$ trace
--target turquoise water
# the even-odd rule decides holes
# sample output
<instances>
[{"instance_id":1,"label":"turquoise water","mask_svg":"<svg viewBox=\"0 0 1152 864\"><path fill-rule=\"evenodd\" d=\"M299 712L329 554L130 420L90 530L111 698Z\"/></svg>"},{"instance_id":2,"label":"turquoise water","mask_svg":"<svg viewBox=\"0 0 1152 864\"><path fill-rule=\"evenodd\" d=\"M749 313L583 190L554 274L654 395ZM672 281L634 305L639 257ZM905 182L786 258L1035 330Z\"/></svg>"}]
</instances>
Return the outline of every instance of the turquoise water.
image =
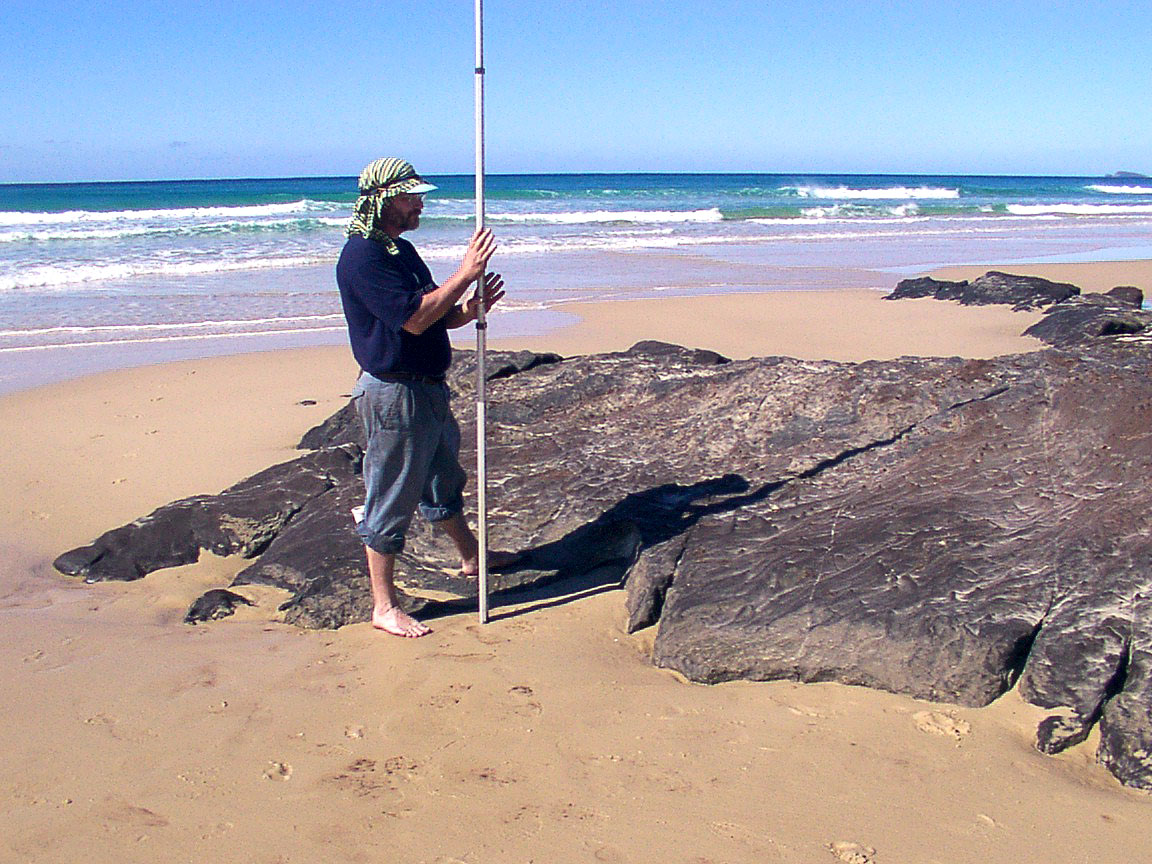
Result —
<instances>
[{"instance_id":1,"label":"turquoise water","mask_svg":"<svg viewBox=\"0 0 1152 864\"><path fill-rule=\"evenodd\" d=\"M495 264L512 287L506 306L491 321L495 335L548 325L548 315L572 300L617 298L660 293L856 288L889 289L903 275L946 264L1151 258L1152 180L1096 178L750 174L744 175L499 175L486 178L487 220L502 242ZM332 273L356 190L354 177L116 183L0 185L0 390L124 362L131 356L152 359L343 340L342 326ZM441 189L427 197L421 228L411 236L441 279L451 272L473 227L472 177L430 177Z\"/></svg>"}]
</instances>

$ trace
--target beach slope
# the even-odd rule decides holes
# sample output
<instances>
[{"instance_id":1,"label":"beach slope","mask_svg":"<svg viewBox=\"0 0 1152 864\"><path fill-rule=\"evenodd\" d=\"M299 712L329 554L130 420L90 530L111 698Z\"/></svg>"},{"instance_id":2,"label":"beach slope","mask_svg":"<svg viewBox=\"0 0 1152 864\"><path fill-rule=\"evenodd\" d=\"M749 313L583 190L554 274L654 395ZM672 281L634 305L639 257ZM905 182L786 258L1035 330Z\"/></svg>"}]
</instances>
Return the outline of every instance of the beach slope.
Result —
<instances>
[{"instance_id":1,"label":"beach slope","mask_svg":"<svg viewBox=\"0 0 1152 864\"><path fill-rule=\"evenodd\" d=\"M559 598L504 610L486 627L467 615L438 619L431 637L409 641L388 639L361 624L334 631L300 631L277 621L278 592L251 588L254 602L231 619L193 627L180 623L189 602L242 567L243 561L211 558L134 582L86 586L60 578L48 565L54 556L177 497L217 491L269 464L293 458L300 435L346 402L354 374L345 349L324 348L192 361L86 378L0 399L7 492L0 514L0 625L4 630L0 684L10 696L0 723L0 810L5 815L0 860L125 862L166 860L495 862L500 861L986 861L992 863L1148 859L1147 796L1121 787L1093 759L1096 740L1049 758L1032 747L1040 712L1013 694L977 711L840 685L757 684L691 685L649 664L649 635L627 636L621 592ZM587 323L531 345L561 352L623 349L638 338L657 338L742 356L785 354L846 360L936 352L977 357L1040 346L1017 335L1036 318L1028 313L966 309L932 301L887 304L876 295L796 299L744 295L721 313L714 298L582 309ZM947 342L935 352L907 340L921 330Z\"/></svg>"}]
</instances>

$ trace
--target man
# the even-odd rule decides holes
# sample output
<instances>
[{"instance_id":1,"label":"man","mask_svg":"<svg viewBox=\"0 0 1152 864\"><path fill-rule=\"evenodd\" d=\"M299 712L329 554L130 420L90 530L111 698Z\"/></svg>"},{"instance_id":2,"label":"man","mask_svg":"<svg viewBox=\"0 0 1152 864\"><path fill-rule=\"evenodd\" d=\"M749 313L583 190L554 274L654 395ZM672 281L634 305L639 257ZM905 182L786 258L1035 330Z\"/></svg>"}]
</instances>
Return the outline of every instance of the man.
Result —
<instances>
[{"instance_id":1,"label":"man","mask_svg":"<svg viewBox=\"0 0 1152 864\"><path fill-rule=\"evenodd\" d=\"M464 518L462 493L467 478L458 461L460 431L450 410L445 375L452 357L447 331L476 320L482 300L488 309L505 295L499 274L487 274L483 291L477 289L468 300L460 302L467 289L478 281L497 246L488 230L476 232L457 271L439 287L413 246L399 235L419 227L423 194L437 188L423 181L409 162L388 157L369 164L359 176L360 193L336 273L354 356L362 369L353 398L367 437L363 474L367 496L355 528L365 544L374 605L371 623L381 631L405 637L425 636L431 630L400 609L394 582L395 556L403 550L406 532L416 509L450 537L460 553L464 575L478 573L478 542Z\"/></svg>"}]
</instances>

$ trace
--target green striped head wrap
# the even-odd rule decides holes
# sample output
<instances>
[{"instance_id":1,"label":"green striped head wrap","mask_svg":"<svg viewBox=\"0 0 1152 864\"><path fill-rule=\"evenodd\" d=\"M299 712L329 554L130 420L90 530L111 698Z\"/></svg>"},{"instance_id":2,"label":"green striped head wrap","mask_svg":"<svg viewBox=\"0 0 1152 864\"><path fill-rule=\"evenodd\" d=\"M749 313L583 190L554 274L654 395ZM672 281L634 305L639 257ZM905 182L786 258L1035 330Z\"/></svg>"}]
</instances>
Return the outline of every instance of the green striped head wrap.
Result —
<instances>
[{"instance_id":1,"label":"green striped head wrap","mask_svg":"<svg viewBox=\"0 0 1152 864\"><path fill-rule=\"evenodd\" d=\"M383 158L375 161L366 166L360 174L358 183L360 194L355 204L353 218L346 232L348 236L357 235L382 243L390 254L399 254L399 250L393 240L383 229L382 217L392 197L404 192L416 194L433 191L436 187L424 181L409 162L395 158Z\"/></svg>"}]
</instances>

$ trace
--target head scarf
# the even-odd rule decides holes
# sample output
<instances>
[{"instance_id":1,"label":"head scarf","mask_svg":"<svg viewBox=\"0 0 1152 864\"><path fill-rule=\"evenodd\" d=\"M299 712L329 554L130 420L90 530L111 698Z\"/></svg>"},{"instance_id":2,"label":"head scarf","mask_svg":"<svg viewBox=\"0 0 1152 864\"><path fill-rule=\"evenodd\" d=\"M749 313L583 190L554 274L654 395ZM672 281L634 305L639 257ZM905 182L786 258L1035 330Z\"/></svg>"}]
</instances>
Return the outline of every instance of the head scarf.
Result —
<instances>
[{"instance_id":1,"label":"head scarf","mask_svg":"<svg viewBox=\"0 0 1152 864\"><path fill-rule=\"evenodd\" d=\"M359 235L381 243L391 255L400 254L394 239L383 230L383 217L393 197L403 192L418 193L434 190L436 187L424 181L409 162L395 158L385 158L374 161L365 167L358 178L360 194L354 206L354 214L347 231L348 236Z\"/></svg>"}]
</instances>

